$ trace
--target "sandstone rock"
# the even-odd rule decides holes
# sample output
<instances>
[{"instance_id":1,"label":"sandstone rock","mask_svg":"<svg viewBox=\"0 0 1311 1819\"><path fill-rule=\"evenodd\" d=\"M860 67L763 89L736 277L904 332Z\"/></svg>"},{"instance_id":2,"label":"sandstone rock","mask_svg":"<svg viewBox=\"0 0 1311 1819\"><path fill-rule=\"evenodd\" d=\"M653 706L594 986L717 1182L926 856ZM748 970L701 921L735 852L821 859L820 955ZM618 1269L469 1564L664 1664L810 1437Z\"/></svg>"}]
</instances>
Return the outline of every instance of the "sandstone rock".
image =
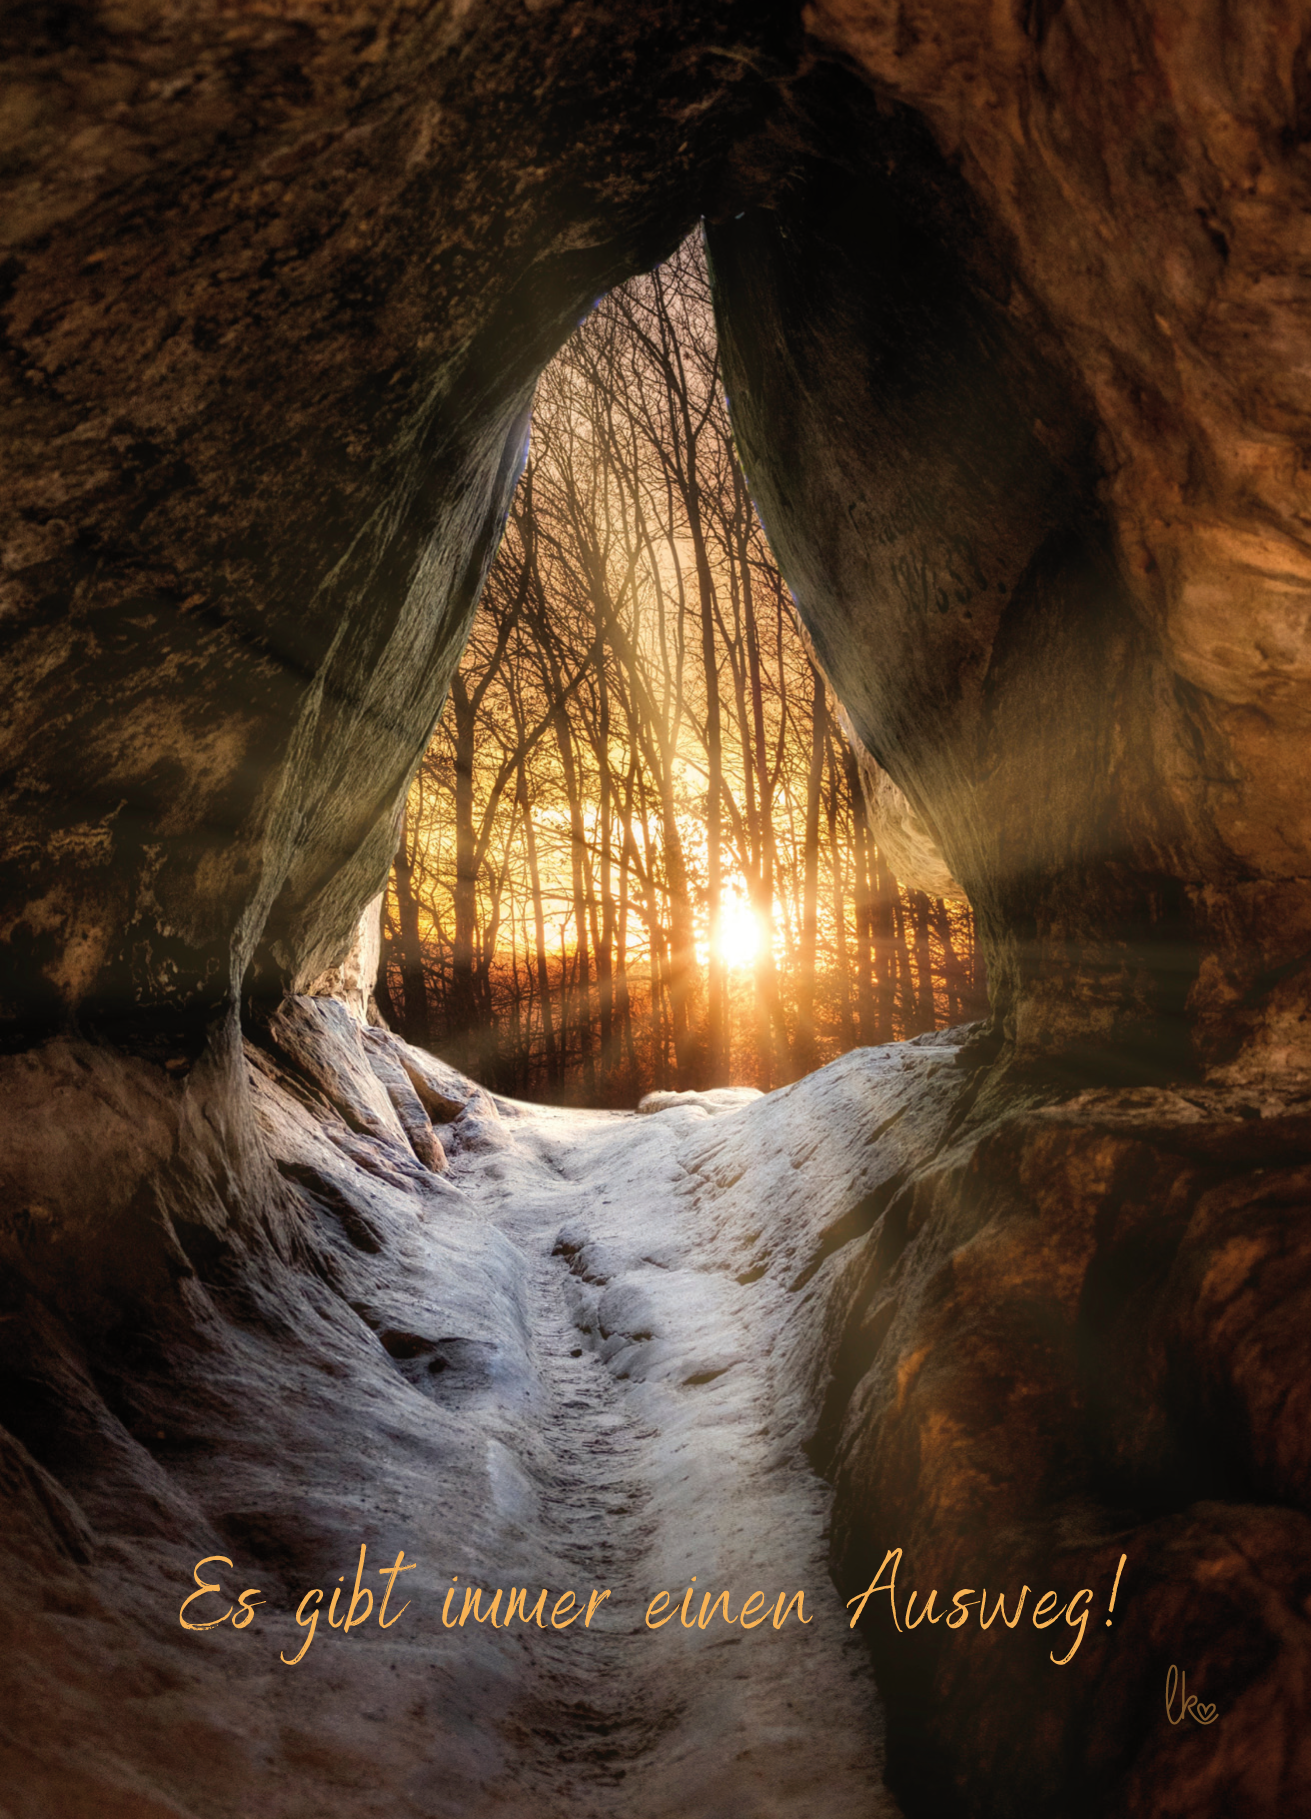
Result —
<instances>
[{"instance_id":1,"label":"sandstone rock","mask_svg":"<svg viewBox=\"0 0 1311 1819\"><path fill-rule=\"evenodd\" d=\"M720 1266L738 1242L678 1190L706 1132L728 1133L733 1113L687 1129L659 1118L539 1110L484 1121L503 1133L496 1153L456 1152L452 1181L427 1172L428 1201L342 1144L386 1146L345 1126L338 1109L253 1044L247 1119L276 1174L263 1209L173 1258L194 1317L179 1327L162 1306L109 1343L80 1340L29 1295L0 1315L1 1490L0 1603L20 1638L0 1662L3 1707L21 1739L0 1738L6 1799L60 1814L266 1811L285 1778L318 1819L356 1819L404 1804L425 1815L492 1810L518 1819L591 1810L652 1819L677 1811L712 1819L740 1804L810 1814L817 1766L832 1819L896 1818L880 1783L881 1729L866 1662L823 1571L824 1488L800 1457L801 1419L819 1384L773 1383L772 1341L792 1325L811 1326L819 1301L742 1287ZM747 1580L806 1587L807 1629L763 1630L748 1668L724 1647L736 1630L648 1632L641 1619L652 1592L693 1570L722 1577L738 1610ZM443 1595L453 1584L578 1586L591 1578L611 1587L618 1615L563 1650L551 1629L442 1626ZM346 1638L322 1625L300 1667L282 1665L304 1639L294 1614L307 1589L349 1581L364 1542L368 1561L414 1560L409 1609L391 1632L369 1622ZM177 1614L203 1556L229 1587L258 1586L264 1600L249 1631L183 1632ZM803 1254L827 1199L779 1192L771 1179L769 1226ZM350 1078L358 1028L342 1007L314 1024L323 1076ZM853 1121L829 1154L842 1186L871 1150ZM822 1089L793 1114L811 1132L839 1102ZM599 1277L567 1256L566 1219L585 1237L575 1253L612 1271L597 1300ZM773 1172L796 1179L784 1152Z\"/></svg>"},{"instance_id":2,"label":"sandstone rock","mask_svg":"<svg viewBox=\"0 0 1311 1819\"><path fill-rule=\"evenodd\" d=\"M839 716L855 752L872 838L899 883L905 888L922 890L931 896L955 903L966 901L965 893L950 871L941 851L939 842L904 794L865 748L844 713Z\"/></svg>"},{"instance_id":3,"label":"sandstone rock","mask_svg":"<svg viewBox=\"0 0 1311 1819\"><path fill-rule=\"evenodd\" d=\"M324 997L297 996L286 999L270 1021L269 1032L278 1049L322 1092L327 1101L339 1110L351 1129L373 1136L405 1143L406 1136L385 1086L376 1073L361 1030L340 1000Z\"/></svg>"},{"instance_id":4,"label":"sandstone rock","mask_svg":"<svg viewBox=\"0 0 1311 1819\"><path fill-rule=\"evenodd\" d=\"M795 56L796 23L737 0L598 15L578 4L527 11L511 3L417 14L397 0L367 0L346 10L127 4L7 15L0 34L9 97L0 135L6 173L0 241L5 348L0 529L8 638L6 914L0 929L0 1019L24 1032L56 1028L72 1013L118 1024L139 1014L199 1032L245 987L269 1004L339 966L364 906L384 884L406 789L439 711L522 463L534 376L602 291L673 248L721 185L739 127L771 103L770 70Z\"/></svg>"},{"instance_id":5,"label":"sandstone rock","mask_svg":"<svg viewBox=\"0 0 1311 1819\"><path fill-rule=\"evenodd\" d=\"M840 699L836 709L836 719L856 758L871 835L891 872L904 888L923 890L932 897L964 902L966 895L949 870L938 839L864 743ZM802 619L799 626L812 661L821 670L831 690L834 685Z\"/></svg>"},{"instance_id":6,"label":"sandstone rock","mask_svg":"<svg viewBox=\"0 0 1311 1819\"><path fill-rule=\"evenodd\" d=\"M348 953L340 963L326 970L306 986L307 995L340 999L359 1023L364 1026L377 1022L377 1008L373 998L374 983L377 977L381 951L381 919L383 899L381 894L366 905L360 918Z\"/></svg>"},{"instance_id":7,"label":"sandstone rock","mask_svg":"<svg viewBox=\"0 0 1311 1819\"><path fill-rule=\"evenodd\" d=\"M437 1057L415 1048L393 1036L387 1036L387 1048L398 1060L419 1099L433 1120L446 1125L459 1116L471 1098L482 1092L471 1081Z\"/></svg>"},{"instance_id":8,"label":"sandstone rock","mask_svg":"<svg viewBox=\"0 0 1311 1819\"><path fill-rule=\"evenodd\" d=\"M396 1052L396 1039L375 1026L363 1030L364 1049L370 1066L384 1088L409 1142L420 1162L440 1173L446 1168L446 1158L429 1116Z\"/></svg>"},{"instance_id":9,"label":"sandstone rock","mask_svg":"<svg viewBox=\"0 0 1311 1819\"><path fill-rule=\"evenodd\" d=\"M0 1455L6 1799L28 1813L372 1812L580 1809L640 1814L813 1809L816 1760L832 1819L881 1803L873 1695L850 1648L801 1686L827 1724L796 1730L781 1659L697 1705L681 1660L597 1707L622 1640L590 1678L551 1657L531 1698L481 1631L456 1658L435 1622L412 1652L382 1641L317 1682L174 1627L173 1596L204 1551L246 1561L279 1606L415 1523L453 1573L574 1570L578 1523L538 1516L615 1444L612 1395L630 1397L650 1510L624 1531L680 1575L690 1485L739 1448L752 1496L717 1495L706 1544L745 1562L761 1528L810 1562L829 1512L798 1448L834 1473L834 1571L854 1595L894 1544L917 1585L1107 1584L1125 1552L1123 1600L1062 1668L1015 1633L868 1630L907 1814L1281 1816L1307 1806L1308 976L1311 931L1305 389L1311 117L1306 24L1297 7L826 0L798 9L700 5L347 9L126 2L7 12L0 273L6 828L0 946ZM384 882L405 789L440 706L521 461L534 376L598 293L669 249L706 214L730 403L753 489L817 649L881 778L873 798L904 863L967 890L988 944L995 1024L986 1038L854 1057L757 1105L693 1104L566 1133L359 1023L368 963L347 958L361 911ZM1158 1709L1175 1656L1222 1719L1196 1736ZM543 1281L569 1296L576 1326L535 1350L525 1307ZM585 1513L595 1532L624 1526L636 1483L619 1465ZM542 1384L557 1367L587 1416L585 1446ZM451 1177L424 1167L425 1115L450 1137Z\"/></svg>"},{"instance_id":10,"label":"sandstone rock","mask_svg":"<svg viewBox=\"0 0 1311 1819\"><path fill-rule=\"evenodd\" d=\"M872 1582L888 1548L903 1548L902 1591L988 1586L1018 1596L1020 1585L1092 1588L1091 1621L1075 1668L1055 1669L1034 1635L998 1647L972 1628L896 1634L880 1599L867 1626L891 1716L890 1773L909 1810L1066 1812L1073 1775L1093 1811L1273 1814L1311 1792L1311 1760L1284 1705L1311 1663L1311 1629L1302 1601L1311 1494L1297 1387L1311 1368L1307 1245L1284 1209L1304 1205L1311 1124L1304 1110L1280 1120L1234 1122L1221 1102L1183 1121L1161 1116L1160 1103L1085 1093L1078 1104L975 1118L887 1204L850 1276L834 1393L841 1411L820 1443L838 1477L835 1562L853 1596ZM1188 1669L1191 1685L1228 1715L1225 1748L1204 1766L1189 1760L1163 1714L1164 1676L1173 1661ZM1111 1626L1105 1618L1119 1554L1129 1562ZM1268 1164L1255 1183L1248 1174L1258 1147ZM1042 1713L1023 1733L1016 1712Z\"/></svg>"},{"instance_id":11,"label":"sandstone rock","mask_svg":"<svg viewBox=\"0 0 1311 1819\"><path fill-rule=\"evenodd\" d=\"M650 1115L680 1108L698 1110L707 1116L715 1116L738 1108L761 1096L758 1089L721 1087L704 1090L673 1091L667 1090L652 1091L643 1096L637 1107L639 1113Z\"/></svg>"},{"instance_id":12,"label":"sandstone rock","mask_svg":"<svg viewBox=\"0 0 1311 1819\"><path fill-rule=\"evenodd\" d=\"M821 69L794 90L794 109L757 204L711 224L709 237L731 411L757 503L821 658L862 740L932 832L981 919L997 1016L1030 1057L1166 1078L1254 1050L1248 1071L1306 1069L1310 828L1302 758L1311 703L1303 605L1311 578L1297 457L1307 404L1288 351L1306 332L1301 248L1311 172L1297 126L1303 50L1290 20L1254 6L1221 60L1213 16L1185 4L979 10L955 5L890 9L871 0L826 0L807 16L866 80Z\"/></svg>"}]
</instances>

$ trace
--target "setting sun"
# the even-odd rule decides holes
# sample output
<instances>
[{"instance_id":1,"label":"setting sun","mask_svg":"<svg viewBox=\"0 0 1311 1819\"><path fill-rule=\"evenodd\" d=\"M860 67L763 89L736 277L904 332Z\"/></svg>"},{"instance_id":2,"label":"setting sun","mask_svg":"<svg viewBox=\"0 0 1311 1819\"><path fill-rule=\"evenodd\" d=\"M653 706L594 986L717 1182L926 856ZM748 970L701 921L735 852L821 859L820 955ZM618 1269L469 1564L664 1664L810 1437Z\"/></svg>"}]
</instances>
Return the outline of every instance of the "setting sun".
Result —
<instances>
[{"instance_id":1,"label":"setting sun","mask_svg":"<svg viewBox=\"0 0 1311 1819\"><path fill-rule=\"evenodd\" d=\"M760 929L758 916L744 897L728 897L723 903L720 920L719 951L723 963L731 969L749 967L755 962L760 944Z\"/></svg>"}]
</instances>

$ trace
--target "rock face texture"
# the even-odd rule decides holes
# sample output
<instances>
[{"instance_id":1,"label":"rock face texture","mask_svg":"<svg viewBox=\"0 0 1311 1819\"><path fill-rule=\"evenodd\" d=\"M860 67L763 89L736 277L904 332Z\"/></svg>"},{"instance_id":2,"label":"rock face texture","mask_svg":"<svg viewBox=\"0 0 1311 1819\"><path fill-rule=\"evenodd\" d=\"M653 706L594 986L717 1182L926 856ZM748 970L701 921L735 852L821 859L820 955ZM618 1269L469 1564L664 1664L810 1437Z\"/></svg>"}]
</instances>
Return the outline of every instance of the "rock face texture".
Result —
<instances>
[{"instance_id":1,"label":"rock face texture","mask_svg":"<svg viewBox=\"0 0 1311 1819\"><path fill-rule=\"evenodd\" d=\"M844 1353L834 1373L833 1419L814 1455L837 1479L835 1561L844 1593L863 1593L895 1547L898 1629L887 1594L875 1593L866 1619L888 1713L890 1779L909 1812L1058 1815L1075 1812L1202 1816L1296 1810L1311 1800L1311 1757L1301 1716L1311 1649L1306 1593L1311 1547L1311 1477L1306 1468L1305 1378L1311 1266L1305 1231L1311 1127L1304 1107L1255 1122L1219 1093L1186 1100L1152 1089L1090 1091L1048 1106L986 1105L986 1091L932 1161L900 1186L841 1296ZM1217 1717L1214 1733L1168 1721L1164 1694L1172 1665ZM952 1607L959 1589L971 1614L962 1626Z\"/></svg>"},{"instance_id":2,"label":"rock face texture","mask_svg":"<svg viewBox=\"0 0 1311 1819\"><path fill-rule=\"evenodd\" d=\"M828 1491L803 1456L825 1386L819 1317L835 1270L826 1232L872 1165L868 1119L885 1081L929 1080L934 1057L856 1057L780 1109L762 1104L775 1140L710 1098L688 1095L649 1116L561 1113L497 1101L435 1060L376 1030L368 1053L426 1082L452 1156L449 1176L416 1167L393 1132L359 1135L368 1098L356 1028L339 1002L298 998L243 1059L256 1131L279 1176L274 1216L215 1234L174 1220L168 1274L134 1322L131 1349L89 1340L29 1287L0 1316L0 1551L7 1644L0 1670L0 1777L6 1810L27 1819L385 1819L615 1819L758 1812L807 1819L820 1782L830 1819L898 1819L882 1781L882 1724L869 1662L824 1566ZM754 1158L769 1217L724 1228L706 1216L717 1172ZM835 1115L843 1127L805 1197L795 1195L788 1136ZM774 1612L782 1589L803 1605L781 1624L698 1623L702 1592L727 1593L734 1621L755 1590ZM345 1634L333 1588L352 1589L361 1551L373 1607ZM766 1250L820 1279L802 1300L757 1263ZM673 1593L673 1626L647 1629L643 1613L660 1591ZM381 1579L403 1549L406 1565L381 1627ZM569 1592L586 1613L592 1589L609 1592L585 1626L556 1603ZM922 1148L943 1116L940 1099L915 1121ZM779 1379L774 1356L783 1343L809 1360ZM233 1627L238 1592L257 1591L251 1623ZM526 1616L507 1612L512 1588L527 1589ZM196 1579L221 1588L183 1609ZM689 1624L676 1617L685 1591L697 1592Z\"/></svg>"},{"instance_id":3,"label":"rock face texture","mask_svg":"<svg viewBox=\"0 0 1311 1819\"><path fill-rule=\"evenodd\" d=\"M1304 1235L1311 1122L1270 1102L1261 1121L1215 1090L1191 1100L1153 1089L1088 1090L1059 1100L1019 1095L958 1064L971 1047L959 1033L855 1055L735 1116L690 1164L692 1191L728 1267L783 1288L794 1309L779 1342L779 1372L821 1396L809 1453L836 1482L833 1559L844 1599L882 1584L860 1608L886 1708L889 1781L908 1815L1214 1815L1296 1812L1311 1799L1311 1759L1302 1718L1311 1644L1306 1598L1311 1547L1311 1478L1306 1469L1306 1336L1311 1318L1311 1258ZM1163 1694L1172 1664L1217 1717L1214 1731L1167 1721ZM797 1224L796 1169L814 1181L813 1224Z\"/></svg>"},{"instance_id":4,"label":"rock face texture","mask_svg":"<svg viewBox=\"0 0 1311 1819\"><path fill-rule=\"evenodd\" d=\"M1016 9L1014 18L963 7L816 7L810 23L860 69L864 81L824 73L798 91L800 149L762 206L711 232L734 417L757 498L820 650L862 738L924 814L991 931L998 1011L1025 1052L1121 1048L1127 1066L1160 1043L1163 1062L1306 1065L1308 588L1303 347L1306 324L1305 20L1300 13L1163 5Z\"/></svg>"},{"instance_id":5,"label":"rock face texture","mask_svg":"<svg viewBox=\"0 0 1311 1819\"><path fill-rule=\"evenodd\" d=\"M1040 1643L1075 1628L892 1627L882 1590L861 1619L888 1714L890 1783L909 1814L1286 1814L1307 1805L1308 1347L1311 563L1307 545L1311 8L1198 0L828 0L812 5L408 5L396 0L92 0L1 12L0 509L5 831L0 867L0 1448L14 1724L5 1799L19 1814L368 1813L391 1661L376 1651L309 1702L158 1644L183 1555L243 1553L281 1597L361 1527L451 1523L500 1546L552 1471L518 1405L540 1386L525 1295L570 1293L584 1352L649 1384L633 1402L581 1399L570 1440L572 1346L550 1366L562 1448L624 1433L651 1486L722 1443L756 1487L804 1441L834 1485L832 1567L845 1599L900 1548L898 1591L1089 1589L1089 1633L1064 1667ZM671 247L706 216L728 391L750 484L818 651L921 859L969 893L988 939L993 1020L965 1044L853 1062L760 1105L658 1107L613 1149L511 1151L503 1106L368 1023L368 962L352 935L384 879L406 783L436 717L522 460L535 374L600 292ZM600 1769L614 1713L571 1667L554 1705L519 1696L560 1661L546 1653L420 1660L460 1722L434 1757L426 1696L413 1684L379 1811L543 1810L579 1795L543 1735L586 1758L595 1810L624 1810ZM677 1151L696 1218L669 1252L601 1211L608 1173L633 1193ZM666 1663L626 1758L645 1765L651 1819L689 1808L674 1718L679 1668ZM773 1389L737 1395L733 1346L668 1383L703 1311L741 1338L757 1305ZM874 1721L834 1763L851 1810L879 1795ZM778 1660L755 1706L716 1707L733 1736L785 1734ZM807 1563L827 1506L808 1477L786 1520ZM1217 1717L1173 1723L1161 1703L1171 1665ZM142 1703L106 1773L110 1680ZM869 1688L862 1657L836 1652L817 1686ZM567 1231L559 1184L586 1179L593 1224ZM446 1162L485 1191L496 1221L470 1218ZM551 1561L577 1560L564 1519L535 1532ZM92 1665L63 1697L72 1634ZM682 1425L682 1389L723 1414Z\"/></svg>"},{"instance_id":6,"label":"rock face texture","mask_svg":"<svg viewBox=\"0 0 1311 1819\"><path fill-rule=\"evenodd\" d=\"M855 753L871 834L898 881L907 888L923 890L932 896L956 903L966 901L966 895L949 869L935 837L899 787L868 750L843 709L838 719Z\"/></svg>"},{"instance_id":7,"label":"rock face texture","mask_svg":"<svg viewBox=\"0 0 1311 1819\"><path fill-rule=\"evenodd\" d=\"M760 75L797 23L753 7L556 8L140 3L5 11L4 395L7 874L0 1012L12 1024L143 1016L199 1029L244 988L272 996L338 962L363 904L382 886L394 847L393 815L435 720L520 468L535 374L601 292L670 249L713 198L741 121L759 108Z\"/></svg>"},{"instance_id":8,"label":"rock face texture","mask_svg":"<svg viewBox=\"0 0 1311 1819\"><path fill-rule=\"evenodd\" d=\"M374 992L381 956L381 922L383 897L382 893L366 905L357 925L350 947L342 960L306 984L308 994L337 997L346 1003L352 1014L362 1025L380 1020Z\"/></svg>"}]
</instances>

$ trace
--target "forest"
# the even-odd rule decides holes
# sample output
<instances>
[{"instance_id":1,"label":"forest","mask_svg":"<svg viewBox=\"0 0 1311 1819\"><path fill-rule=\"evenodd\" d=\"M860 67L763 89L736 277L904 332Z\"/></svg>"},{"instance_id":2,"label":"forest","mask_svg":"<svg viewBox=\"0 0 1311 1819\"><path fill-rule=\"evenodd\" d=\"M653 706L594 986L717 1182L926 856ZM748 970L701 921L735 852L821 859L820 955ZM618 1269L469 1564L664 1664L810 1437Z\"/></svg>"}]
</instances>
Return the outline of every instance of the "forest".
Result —
<instances>
[{"instance_id":1,"label":"forest","mask_svg":"<svg viewBox=\"0 0 1311 1819\"><path fill-rule=\"evenodd\" d=\"M736 461L718 361L704 250L698 232L668 262L603 298L541 377L524 472L446 708L411 786L385 904L377 1003L388 1024L504 1093L549 1102L628 1106L649 1089L782 1085L855 1046L891 1042L983 1014L987 993L969 905L900 886L873 837L857 751L805 637Z\"/></svg>"}]
</instances>

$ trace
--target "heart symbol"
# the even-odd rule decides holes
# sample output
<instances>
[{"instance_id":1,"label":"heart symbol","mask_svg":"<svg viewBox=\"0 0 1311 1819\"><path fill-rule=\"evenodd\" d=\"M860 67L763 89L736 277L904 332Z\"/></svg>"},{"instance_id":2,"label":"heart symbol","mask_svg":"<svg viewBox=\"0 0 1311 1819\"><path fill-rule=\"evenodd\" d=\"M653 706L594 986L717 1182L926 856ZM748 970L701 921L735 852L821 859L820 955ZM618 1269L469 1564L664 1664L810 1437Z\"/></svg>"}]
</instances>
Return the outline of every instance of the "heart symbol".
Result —
<instances>
[{"instance_id":1,"label":"heart symbol","mask_svg":"<svg viewBox=\"0 0 1311 1819\"><path fill-rule=\"evenodd\" d=\"M1197 1703L1193 1709L1193 1714L1198 1722L1204 1725L1214 1722L1218 1715L1217 1709L1214 1704L1205 1704Z\"/></svg>"}]
</instances>

